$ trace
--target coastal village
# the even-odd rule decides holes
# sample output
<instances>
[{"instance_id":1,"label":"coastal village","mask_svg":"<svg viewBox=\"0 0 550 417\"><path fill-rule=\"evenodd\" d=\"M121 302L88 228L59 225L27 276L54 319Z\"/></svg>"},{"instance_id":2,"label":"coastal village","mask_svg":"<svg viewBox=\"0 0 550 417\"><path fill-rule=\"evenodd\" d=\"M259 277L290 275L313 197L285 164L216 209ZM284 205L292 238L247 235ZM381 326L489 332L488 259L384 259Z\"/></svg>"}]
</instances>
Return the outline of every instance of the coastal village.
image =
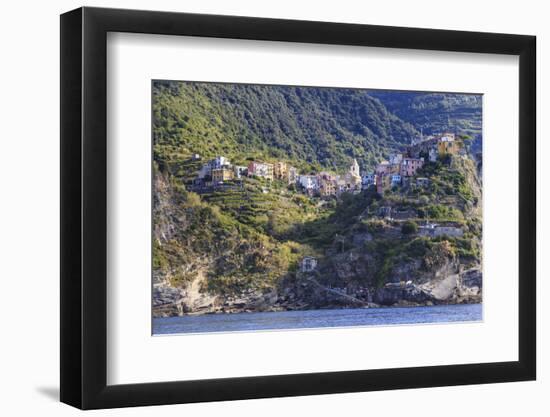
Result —
<instances>
[{"instance_id":1,"label":"coastal village","mask_svg":"<svg viewBox=\"0 0 550 417\"><path fill-rule=\"evenodd\" d=\"M244 178L249 177L263 179L265 185L264 192L269 192L269 184L273 181L280 181L311 197L334 198L346 192L356 194L371 188L381 195L390 190L397 190L401 187L425 188L431 183L429 178L418 175L418 171L428 162L442 161L449 156L466 154L464 148L454 133L447 132L426 137L414 138L404 152L389 154L388 159L380 162L372 172L361 172L357 159L353 160L347 172L341 175L325 171L314 173L300 173L297 168L284 161L269 162L259 161L249 161L247 166L233 164L226 156L219 156L202 164L189 189L200 194L222 190L242 188ZM418 235L434 237L443 236L461 237L463 233L462 227L452 224L437 224L426 221L418 227ZM395 210L388 206L381 206L378 211L378 216L384 220L401 222L418 217L414 212ZM317 265L317 259L305 256L300 263L301 272L313 272ZM201 161L201 156L195 153L191 158L196 161Z\"/></svg>"},{"instance_id":2,"label":"coastal village","mask_svg":"<svg viewBox=\"0 0 550 417\"><path fill-rule=\"evenodd\" d=\"M455 155L464 151L454 133L444 133L414 140L405 152L390 154L388 160L381 161L372 172L361 172L358 162L354 159L348 171L344 175L339 175L325 171L317 173L299 173L298 169L283 161L271 163L260 161L250 161L247 166L241 165L233 165L229 159L224 156L218 156L202 165L190 188L194 191L200 193L212 192L219 188L224 188L228 186L240 186L244 177L253 177L260 178L270 181L278 180L290 185L296 185L297 189L310 196L328 197L337 196L344 192L358 193L373 186L379 194L396 187L413 184L418 187L426 187L429 183L429 178L417 176L418 170L422 168L427 161L435 162L444 158L448 155ZM193 154L193 160L201 160L200 154Z\"/></svg>"}]
</instances>

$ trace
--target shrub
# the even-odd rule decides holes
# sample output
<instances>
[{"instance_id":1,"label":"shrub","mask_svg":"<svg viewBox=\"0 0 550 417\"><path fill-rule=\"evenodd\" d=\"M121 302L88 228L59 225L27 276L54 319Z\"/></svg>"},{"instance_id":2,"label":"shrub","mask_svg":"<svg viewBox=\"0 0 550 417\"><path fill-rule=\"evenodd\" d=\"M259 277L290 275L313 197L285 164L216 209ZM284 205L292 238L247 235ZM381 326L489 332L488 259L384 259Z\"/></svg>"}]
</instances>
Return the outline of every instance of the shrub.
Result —
<instances>
[{"instance_id":1,"label":"shrub","mask_svg":"<svg viewBox=\"0 0 550 417\"><path fill-rule=\"evenodd\" d=\"M405 246L405 252L409 257L414 258L420 258L425 256L430 247L429 239L420 237L415 239Z\"/></svg>"},{"instance_id":2,"label":"shrub","mask_svg":"<svg viewBox=\"0 0 550 417\"><path fill-rule=\"evenodd\" d=\"M430 203L430 199L425 195L423 195L419 197L419 203L423 205L428 205Z\"/></svg>"},{"instance_id":3,"label":"shrub","mask_svg":"<svg viewBox=\"0 0 550 417\"><path fill-rule=\"evenodd\" d=\"M418 232L418 227L416 223L411 221L406 221L402 226L401 230L402 234L406 235L410 235Z\"/></svg>"}]
</instances>

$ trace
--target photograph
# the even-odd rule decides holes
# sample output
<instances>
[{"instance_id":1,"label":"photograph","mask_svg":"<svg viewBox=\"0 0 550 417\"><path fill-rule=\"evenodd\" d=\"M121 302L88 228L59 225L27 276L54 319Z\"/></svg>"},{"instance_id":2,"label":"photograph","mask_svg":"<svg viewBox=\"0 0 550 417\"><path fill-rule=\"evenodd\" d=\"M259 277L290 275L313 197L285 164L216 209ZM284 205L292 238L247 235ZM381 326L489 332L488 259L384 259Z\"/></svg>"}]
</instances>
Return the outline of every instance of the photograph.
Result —
<instances>
[{"instance_id":1,"label":"photograph","mask_svg":"<svg viewBox=\"0 0 550 417\"><path fill-rule=\"evenodd\" d=\"M462 322L482 321L482 95L473 93L425 92L371 89L152 80L152 301L153 335L172 334Z\"/></svg>"}]
</instances>

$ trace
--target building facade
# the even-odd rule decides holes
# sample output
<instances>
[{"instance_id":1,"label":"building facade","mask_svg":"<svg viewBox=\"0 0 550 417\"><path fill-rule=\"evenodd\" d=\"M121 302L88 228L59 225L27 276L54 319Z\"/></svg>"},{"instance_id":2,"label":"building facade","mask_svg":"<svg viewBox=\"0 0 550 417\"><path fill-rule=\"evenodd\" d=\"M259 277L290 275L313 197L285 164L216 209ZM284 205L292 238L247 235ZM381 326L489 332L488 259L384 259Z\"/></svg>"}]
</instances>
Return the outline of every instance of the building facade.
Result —
<instances>
[{"instance_id":1,"label":"building facade","mask_svg":"<svg viewBox=\"0 0 550 417\"><path fill-rule=\"evenodd\" d=\"M399 165L401 162L403 158L403 156L401 153L398 153L394 154L390 154L389 157L389 161L390 165Z\"/></svg>"},{"instance_id":2,"label":"building facade","mask_svg":"<svg viewBox=\"0 0 550 417\"><path fill-rule=\"evenodd\" d=\"M336 182L334 179L321 179L319 190L321 196L326 197L334 195L336 195L337 191Z\"/></svg>"},{"instance_id":3,"label":"building facade","mask_svg":"<svg viewBox=\"0 0 550 417\"><path fill-rule=\"evenodd\" d=\"M404 158L400 166L400 176L407 177L414 176L419 169L423 167L424 163L424 158Z\"/></svg>"},{"instance_id":4,"label":"building facade","mask_svg":"<svg viewBox=\"0 0 550 417\"><path fill-rule=\"evenodd\" d=\"M318 177L314 175L301 175L298 177L298 181L301 187L308 191L318 190L319 186L319 184Z\"/></svg>"},{"instance_id":5,"label":"building facade","mask_svg":"<svg viewBox=\"0 0 550 417\"><path fill-rule=\"evenodd\" d=\"M234 171L229 168L223 167L218 169L214 169L211 171L212 181L214 183L220 183L225 181L229 181L234 179Z\"/></svg>"},{"instance_id":6,"label":"building facade","mask_svg":"<svg viewBox=\"0 0 550 417\"><path fill-rule=\"evenodd\" d=\"M289 166L288 171L288 183L291 184L295 184L297 180L298 176L298 171L295 167Z\"/></svg>"},{"instance_id":7,"label":"building facade","mask_svg":"<svg viewBox=\"0 0 550 417\"><path fill-rule=\"evenodd\" d=\"M273 164L261 162L252 161L248 165L247 170L248 176L254 176L268 179L269 180L274 180L274 168Z\"/></svg>"},{"instance_id":8,"label":"building facade","mask_svg":"<svg viewBox=\"0 0 550 417\"><path fill-rule=\"evenodd\" d=\"M234 165L233 168L234 173L234 177L237 179L241 179L243 177L247 175L247 167L245 166Z\"/></svg>"},{"instance_id":9,"label":"building facade","mask_svg":"<svg viewBox=\"0 0 550 417\"><path fill-rule=\"evenodd\" d=\"M374 173L368 173L362 176L362 188L365 189L373 185L376 185L376 180L375 182L376 176Z\"/></svg>"},{"instance_id":10,"label":"building facade","mask_svg":"<svg viewBox=\"0 0 550 417\"><path fill-rule=\"evenodd\" d=\"M220 169L224 167L228 167L231 166L230 160L223 156L217 156L216 158L211 161L210 162L211 168L214 169Z\"/></svg>"},{"instance_id":11,"label":"building facade","mask_svg":"<svg viewBox=\"0 0 550 417\"><path fill-rule=\"evenodd\" d=\"M378 194L382 194L387 190L391 188L391 182L390 175L388 174L377 174L376 177L376 189Z\"/></svg>"},{"instance_id":12,"label":"building facade","mask_svg":"<svg viewBox=\"0 0 550 417\"><path fill-rule=\"evenodd\" d=\"M438 157L438 150L434 147L433 147L428 150L428 155L430 163L431 162L436 162Z\"/></svg>"},{"instance_id":13,"label":"building facade","mask_svg":"<svg viewBox=\"0 0 550 417\"><path fill-rule=\"evenodd\" d=\"M440 157L443 157L447 155L455 155L460 151L460 147L456 141L452 140L453 141L442 141L438 142L438 152Z\"/></svg>"},{"instance_id":14,"label":"building facade","mask_svg":"<svg viewBox=\"0 0 550 417\"><path fill-rule=\"evenodd\" d=\"M287 163L278 161L280 162L276 162L273 166L273 174L275 179L283 180L287 180L288 176L288 167Z\"/></svg>"},{"instance_id":15,"label":"building facade","mask_svg":"<svg viewBox=\"0 0 550 417\"><path fill-rule=\"evenodd\" d=\"M402 179L401 175L397 174L392 174L391 177L391 186L397 186L401 184Z\"/></svg>"},{"instance_id":16,"label":"building facade","mask_svg":"<svg viewBox=\"0 0 550 417\"><path fill-rule=\"evenodd\" d=\"M301 260L300 264L300 268L301 272L312 272L316 269L317 265L317 259L313 257L305 257Z\"/></svg>"}]
</instances>

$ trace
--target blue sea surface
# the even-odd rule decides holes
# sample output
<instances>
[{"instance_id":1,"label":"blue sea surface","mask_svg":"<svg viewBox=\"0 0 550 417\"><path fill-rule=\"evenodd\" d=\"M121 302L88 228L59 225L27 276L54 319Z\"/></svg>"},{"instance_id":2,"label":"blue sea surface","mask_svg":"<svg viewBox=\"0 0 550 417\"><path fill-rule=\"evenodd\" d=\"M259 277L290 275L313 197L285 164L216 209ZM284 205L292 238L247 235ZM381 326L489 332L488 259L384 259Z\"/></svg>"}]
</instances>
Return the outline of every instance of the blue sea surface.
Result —
<instances>
[{"instance_id":1,"label":"blue sea surface","mask_svg":"<svg viewBox=\"0 0 550 417\"><path fill-rule=\"evenodd\" d=\"M211 314L153 319L153 335L222 332L318 328L337 327L398 325L482 321L482 304L461 304L437 306L354 309L311 310L301 311L267 312L221 314Z\"/></svg>"}]
</instances>

